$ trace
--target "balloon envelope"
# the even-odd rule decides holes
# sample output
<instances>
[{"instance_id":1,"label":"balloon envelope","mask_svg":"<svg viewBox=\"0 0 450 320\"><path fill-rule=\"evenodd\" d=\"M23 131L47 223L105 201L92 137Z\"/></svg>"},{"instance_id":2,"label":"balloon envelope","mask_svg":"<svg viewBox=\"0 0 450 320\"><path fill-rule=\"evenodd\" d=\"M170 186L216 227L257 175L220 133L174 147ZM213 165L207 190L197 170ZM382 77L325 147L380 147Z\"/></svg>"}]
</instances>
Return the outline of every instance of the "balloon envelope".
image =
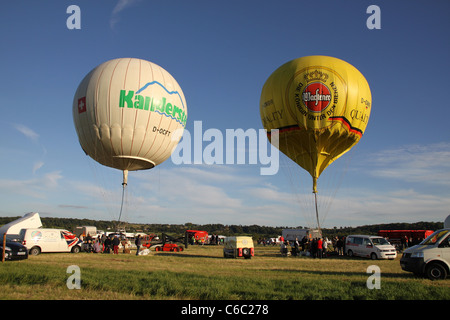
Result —
<instances>
[{"instance_id":1,"label":"balloon envelope","mask_svg":"<svg viewBox=\"0 0 450 320\"><path fill-rule=\"evenodd\" d=\"M366 128L370 116L371 106L371 93L368 83L361 73L354 67L346 62L336 58L325 56L308 56L293 60L283 65L273 72L263 86L260 102L260 114L263 125L271 140L271 130L279 128L279 149L296 163L309 172L313 179L313 192L317 192L317 180L325 168L355 145L361 138Z\"/></svg>"},{"instance_id":2,"label":"balloon envelope","mask_svg":"<svg viewBox=\"0 0 450 320\"><path fill-rule=\"evenodd\" d=\"M186 101L182 91L175 79L166 70L155 64L144 60L132 58L120 58L103 63L91 71L81 82L75 94L73 102L73 117L74 123L82 149L92 158L103 165L125 171L123 172L152 168L166 160L171 154L182 135L182 131L186 125L187 113Z\"/></svg>"}]
</instances>

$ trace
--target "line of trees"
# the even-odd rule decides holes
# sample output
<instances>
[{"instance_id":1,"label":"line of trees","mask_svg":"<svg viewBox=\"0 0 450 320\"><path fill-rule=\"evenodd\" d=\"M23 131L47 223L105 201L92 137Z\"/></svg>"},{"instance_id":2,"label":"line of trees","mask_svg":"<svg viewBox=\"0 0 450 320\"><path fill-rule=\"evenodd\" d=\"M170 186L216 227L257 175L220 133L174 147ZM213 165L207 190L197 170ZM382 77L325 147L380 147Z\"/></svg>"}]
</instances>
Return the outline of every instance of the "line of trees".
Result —
<instances>
[{"instance_id":1,"label":"line of trees","mask_svg":"<svg viewBox=\"0 0 450 320\"><path fill-rule=\"evenodd\" d=\"M182 234L187 230L201 230L206 231L210 234L215 234L227 236L236 235L251 235L255 239L276 237L281 235L283 229L290 228L302 228L302 226L289 227L285 226L276 227L253 225L235 225L209 224L201 225L192 223L178 224L146 224L129 223L120 225L128 232L136 232L153 233ZM369 225L354 227L342 227L326 228L322 229L323 236L330 238L337 236L345 236L351 234L359 234L376 235L379 230L437 230L443 228L443 222L419 222L415 223L397 223ZM117 221L104 221L85 219L40 217L44 228L60 228L72 231L78 226L95 226L98 230L109 231L117 231ZM0 226L20 218L21 217L0 217Z\"/></svg>"}]
</instances>

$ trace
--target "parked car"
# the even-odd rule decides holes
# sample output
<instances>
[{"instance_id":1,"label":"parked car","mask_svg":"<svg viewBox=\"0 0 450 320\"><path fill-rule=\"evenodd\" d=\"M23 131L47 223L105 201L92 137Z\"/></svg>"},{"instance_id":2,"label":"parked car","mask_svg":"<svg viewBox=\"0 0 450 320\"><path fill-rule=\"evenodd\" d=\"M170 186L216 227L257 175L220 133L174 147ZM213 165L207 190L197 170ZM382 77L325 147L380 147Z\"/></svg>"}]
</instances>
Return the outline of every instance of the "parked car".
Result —
<instances>
[{"instance_id":1,"label":"parked car","mask_svg":"<svg viewBox=\"0 0 450 320\"><path fill-rule=\"evenodd\" d=\"M246 259L251 259L252 256L254 256L254 248L253 241L252 237L244 236L234 236L225 238L224 245L223 253L225 258L230 257L235 258L239 257L243 257Z\"/></svg>"},{"instance_id":2,"label":"parked car","mask_svg":"<svg viewBox=\"0 0 450 320\"><path fill-rule=\"evenodd\" d=\"M82 241L72 233L66 230L60 229L32 228L22 229L19 236L22 243L29 250L29 254L36 255L46 252L68 252L77 253L81 251Z\"/></svg>"},{"instance_id":3,"label":"parked car","mask_svg":"<svg viewBox=\"0 0 450 320\"><path fill-rule=\"evenodd\" d=\"M162 251L179 252L184 250L184 248L183 247L173 243L164 243L166 244L156 245L155 247L155 251Z\"/></svg>"},{"instance_id":4,"label":"parked car","mask_svg":"<svg viewBox=\"0 0 450 320\"><path fill-rule=\"evenodd\" d=\"M431 235L419 244L405 250L400 261L401 268L405 271L413 272L415 274L419 276L426 275L430 280L445 279L450 273L450 228L438 230Z\"/></svg>"},{"instance_id":5,"label":"parked car","mask_svg":"<svg viewBox=\"0 0 450 320\"><path fill-rule=\"evenodd\" d=\"M5 252L5 260L18 260L27 259L28 257L28 249L19 242L11 241L6 241ZM3 252L3 242L4 241L0 240L0 252Z\"/></svg>"},{"instance_id":6,"label":"parked car","mask_svg":"<svg viewBox=\"0 0 450 320\"><path fill-rule=\"evenodd\" d=\"M382 237L378 236L360 235L351 235L346 238L345 249L345 253L349 256L356 256L367 257L373 259L395 259L397 256L397 252L395 247L390 244L387 240Z\"/></svg>"}]
</instances>

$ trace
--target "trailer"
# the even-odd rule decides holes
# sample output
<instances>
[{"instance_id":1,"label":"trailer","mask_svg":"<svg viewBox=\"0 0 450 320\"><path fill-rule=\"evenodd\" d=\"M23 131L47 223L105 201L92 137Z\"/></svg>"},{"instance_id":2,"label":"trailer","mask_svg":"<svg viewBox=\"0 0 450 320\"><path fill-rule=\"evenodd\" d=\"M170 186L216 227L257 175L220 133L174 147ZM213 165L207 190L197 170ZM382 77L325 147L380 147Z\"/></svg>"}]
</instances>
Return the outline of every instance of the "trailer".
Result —
<instances>
[{"instance_id":1,"label":"trailer","mask_svg":"<svg viewBox=\"0 0 450 320\"><path fill-rule=\"evenodd\" d=\"M320 238L322 237L321 232L317 229L283 229L282 232L282 237L283 237L285 241L296 241L294 240L301 241L305 236L308 241L309 241L313 239L314 238Z\"/></svg>"},{"instance_id":2,"label":"trailer","mask_svg":"<svg viewBox=\"0 0 450 320\"><path fill-rule=\"evenodd\" d=\"M77 237L83 236L84 237L89 236L93 237L97 236L97 228L94 226L77 226L73 232Z\"/></svg>"},{"instance_id":3,"label":"trailer","mask_svg":"<svg viewBox=\"0 0 450 320\"><path fill-rule=\"evenodd\" d=\"M389 242L394 245L400 249L404 248L408 242L408 247L419 243L430 235L435 231L431 230L379 230L377 235L388 239Z\"/></svg>"},{"instance_id":4,"label":"trailer","mask_svg":"<svg viewBox=\"0 0 450 320\"><path fill-rule=\"evenodd\" d=\"M192 245L195 243L202 244L206 244L208 240L208 232L204 231L196 230L187 230L186 232L186 236L190 244Z\"/></svg>"}]
</instances>

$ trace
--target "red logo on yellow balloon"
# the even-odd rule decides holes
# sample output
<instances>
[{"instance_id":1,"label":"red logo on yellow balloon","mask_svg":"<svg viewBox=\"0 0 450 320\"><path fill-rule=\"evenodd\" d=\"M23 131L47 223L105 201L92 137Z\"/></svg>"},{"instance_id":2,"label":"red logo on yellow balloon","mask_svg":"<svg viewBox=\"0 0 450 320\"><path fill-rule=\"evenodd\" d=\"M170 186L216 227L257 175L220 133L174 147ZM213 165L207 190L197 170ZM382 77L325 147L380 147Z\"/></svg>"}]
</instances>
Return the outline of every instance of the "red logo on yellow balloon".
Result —
<instances>
[{"instance_id":1,"label":"red logo on yellow balloon","mask_svg":"<svg viewBox=\"0 0 450 320\"><path fill-rule=\"evenodd\" d=\"M320 112L324 110L328 107L331 102L332 98L331 93L327 86L320 82L313 82L306 86L302 93L302 100L305 106L312 112Z\"/></svg>"}]
</instances>

